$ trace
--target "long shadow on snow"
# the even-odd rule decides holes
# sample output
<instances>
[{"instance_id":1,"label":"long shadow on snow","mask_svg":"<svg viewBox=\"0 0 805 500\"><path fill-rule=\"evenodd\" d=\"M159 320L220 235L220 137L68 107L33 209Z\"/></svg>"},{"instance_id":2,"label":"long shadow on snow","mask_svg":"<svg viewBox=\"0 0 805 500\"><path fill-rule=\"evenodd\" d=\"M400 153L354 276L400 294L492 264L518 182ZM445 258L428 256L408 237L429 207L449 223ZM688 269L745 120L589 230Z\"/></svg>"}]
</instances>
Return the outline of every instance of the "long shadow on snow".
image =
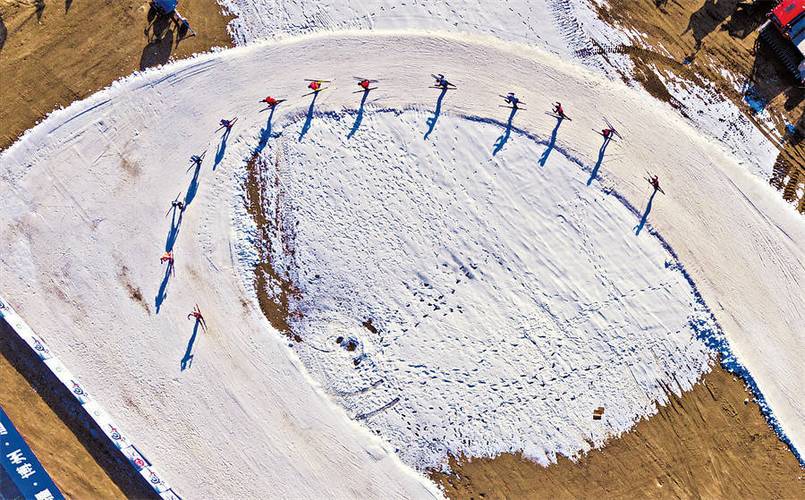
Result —
<instances>
[{"instance_id":1,"label":"long shadow on snow","mask_svg":"<svg viewBox=\"0 0 805 500\"><path fill-rule=\"evenodd\" d=\"M179 211L178 219L175 213L179 210L175 208L172 211L171 221L171 225L166 239L165 248L165 252L169 252L173 250L182 222L183 216L183 212Z\"/></svg>"},{"instance_id":2,"label":"long shadow on snow","mask_svg":"<svg viewBox=\"0 0 805 500\"><path fill-rule=\"evenodd\" d=\"M194 173L186 193L184 203L186 209L194 199L198 191L199 183L199 176L201 169L201 164L199 163L190 168L194 168Z\"/></svg>"},{"instance_id":3,"label":"long shadow on snow","mask_svg":"<svg viewBox=\"0 0 805 500\"><path fill-rule=\"evenodd\" d=\"M442 102L447 92L447 88L443 88L439 96L438 96L433 116L427 120L428 129L424 135L424 139L427 140L429 136L433 131L435 127L437 121L441 113Z\"/></svg>"},{"instance_id":4,"label":"long shadow on snow","mask_svg":"<svg viewBox=\"0 0 805 500\"><path fill-rule=\"evenodd\" d=\"M551 137L546 150L545 151L538 162L541 167L544 167L547 161L550 154L553 150L555 148L558 131L563 121L563 118L559 117L555 126L552 132Z\"/></svg>"},{"instance_id":5,"label":"long shadow on snow","mask_svg":"<svg viewBox=\"0 0 805 500\"><path fill-rule=\"evenodd\" d=\"M231 132L231 128L225 128L224 132L222 136L221 141L217 149L214 161L213 170L214 171L222 160L224 156L226 150L227 144L228 139Z\"/></svg>"},{"instance_id":6,"label":"long shadow on snow","mask_svg":"<svg viewBox=\"0 0 805 500\"><path fill-rule=\"evenodd\" d=\"M647 221L648 216L652 208L653 199L656 195L658 191L655 189L649 199L644 212L641 219L640 223L635 227L635 234L639 235L645 225Z\"/></svg>"},{"instance_id":7,"label":"long shadow on snow","mask_svg":"<svg viewBox=\"0 0 805 500\"><path fill-rule=\"evenodd\" d=\"M265 128L261 128L261 133L258 145L255 149L255 154L259 154L264 150L268 143L269 139L277 136L272 136L272 121L274 114L276 108L272 107L269 114Z\"/></svg>"},{"instance_id":8,"label":"long shadow on snow","mask_svg":"<svg viewBox=\"0 0 805 500\"><path fill-rule=\"evenodd\" d=\"M196 341L200 323L199 321L196 321L194 326L192 335L189 340L183 357L180 361L180 367L182 371L191 367L194 356L193 351L194 346Z\"/></svg>"},{"instance_id":9,"label":"long shadow on snow","mask_svg":"<svg viewBox=\"0 0 805 500\"><path fill-rule=\"evenodd\" d=\"M155 299L156 314L159 314L161 307L165 300L167 296L167 289L170 279L172 275L172 265L167 265L160 287Z\"/></svg>"},{"instance_id":10,"label":"long shadow on snow","mask_svg":"<svg viewBox=\"0 0 805 500\"><path fill-rule=\"evenodd\" d=\"M301 142L309 130L312 124L312 120L314 115L315 103L319 92L314 93L306 115L305 121L301 130L298 141Z\"/></svg>"},{"instance_id":11,"label":"long shadow on snow","mask_svg":"<svg viewBox=\"0 0 805 500\"><path fill-rule=\"evenodd\" d=\"M513 107L512 108L506 124L504 132L497 140L493 147L492 153L494 157L501 149L502 149L509 139L511 134L512 129L512 125L513 119L518 110L517 108Z\"/></svg>"},{"instance_id":12,"label":"long shadow on snow","mask_svg":"<svg viewBox=\"0 0 805 500\"><path fill-rule=\"evenodd\" d=\"M367 89L363 93L357 113L354 123L350 131L347 136L348 140L352 138L359 128L362 121L364 110L365 103L367 99L369 92Z\"/></svg>"},{"instance_id":13,"label":"long shadow on snow","mask_svg":"<svg viewBox=\"0 0 805 500\"><path fill-rule=\"evenodd\" d=\"M608 146L611 140L611 137L606 137L600 149L597 161L595 165L587 182L587 185L590 186L597 176L597 174L602 164L605 153Z\"/></svg>"}]
</instances>

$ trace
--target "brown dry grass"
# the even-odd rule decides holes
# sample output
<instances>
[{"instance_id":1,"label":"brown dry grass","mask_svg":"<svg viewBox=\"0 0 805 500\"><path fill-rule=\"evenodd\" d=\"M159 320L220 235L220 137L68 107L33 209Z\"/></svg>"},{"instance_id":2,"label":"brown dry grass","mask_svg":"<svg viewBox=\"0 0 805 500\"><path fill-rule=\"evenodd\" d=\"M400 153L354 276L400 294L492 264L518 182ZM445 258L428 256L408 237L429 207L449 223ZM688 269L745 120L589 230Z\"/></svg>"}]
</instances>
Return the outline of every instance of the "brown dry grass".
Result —
<instances>
[{"instance_id":1,"label":"brown dry grass","mask_svg":"<svg viewBox=\"0 0 805 500\"><path fill-rule=\"evenodd\" d=\"M216 46L227 47L233 45L226 29L228 18L223 16L215 0L183 0L180 10L199 35L177 42L173 34L167 34L163 41L150 44L144 30L147 25L148 2L144 0L41 1L45 9L38 10L36 0L0 0L0 45L0 150L8 147L21 133L58 106L66 106L143 67L167 62L169 58L181 58Z\"/></svg>"},{"instance_id":2,"label":"brown dry grass","mask_svg":"<svg viewBox=\"0 0 805 500\"><path fill-rule=\"evenodd\" d=\"M743 404L749 396L742 382L718 366L690 391L681 397L672 396L670 403L655 416L639 423L629 432L574 462L562 457L557 464L543 467L518 455L507 454L493 459L451 460L452 474L431 473L431 477L453 498L753 498L795 499L805 497L805 477L796 459L769 428L755 403Z\"/></svg>"},{"instance_id":3,"label":"brown dry grass","mask_svg":"<svg viewBox=\"0 0 805 500\"><path fill-rule=\"evenodd\" d=\"M785 123L796 124L800 137L805 136L805 89L798 87L769 49L763 45L756 46L758 35L756 30L763 21L769 4L753 6L743 5L736 0L675 0L671 1L643 0L611 0L599 10L599 15L611 24L640 32L647 36L641 41L634 40L636 47L610 47L602 50L615 50L627 53L636 66L636 78L653 96L676 105L657 74L676 75L706 88L714 85L715 97L726 97L743 109L749 110L742 93L725 75L724 70L737 77L740 85L751 86L760 98L767 102L774 124L774 131L750 116L761 131L775 142L774 135L783 132ZM797 195L805 188L805 141L799 139L782 144L770 183L782 193L783 197L805 214L805 197Z\"/></svg>"},{"instance_id":4,"label":"brown dry grass","mask_svg":"<svg viewBox=\"0 0 805 500\"><path fill-rule=\"evenodd\" d=\"M263 156L256 152L248 162L245 184L247 211L254 220L258 233L257 246L260 262L255 268L255 287L261 310L272 326L296 342L301 342L302 338L291 329L291 319L299 313L293 311L291 301L299 299L301 294L286 270L275 268L271 258L273 245L278 241L284 254L293 257L293 238L292 231L283 219L281 209L282 192L279 179L280 157L276 156L274 169L268 169ZM272 173L273 177L267 178Z\"/></svg>"}]
</instances>

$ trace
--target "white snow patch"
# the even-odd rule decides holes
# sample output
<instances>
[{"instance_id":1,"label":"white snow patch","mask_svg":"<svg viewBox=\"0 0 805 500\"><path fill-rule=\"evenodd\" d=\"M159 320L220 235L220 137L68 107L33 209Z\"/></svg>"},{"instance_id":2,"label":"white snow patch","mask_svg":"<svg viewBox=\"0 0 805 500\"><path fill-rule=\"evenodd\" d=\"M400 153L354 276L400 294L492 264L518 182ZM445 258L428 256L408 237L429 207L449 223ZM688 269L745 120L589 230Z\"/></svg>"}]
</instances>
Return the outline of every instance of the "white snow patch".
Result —
<instances>
[{"instance_id":1,"label":"white snow patch","mask_svg":"<svg viewBox=\"0 0 805 500\"><path fill-rule=\"evenodd\" d=\"M607 5L604 0L458 0L448 2L399 2L391 0L219 0L220 4L237 17L230 23L230 31L237 42L241 44L264 38L276 38L323 30L358 29L394 29L443 30L493 36L504 41L517 42L541 48L577 62L615 80L632 74L634 66L629 57L618 50L618 46L639 44L646 47L645 34L619 26L611 26L598 17L595 8ZM682 84L671 83L669 90L687 109L686 117L700 130L723 143L726 151L733 154L755 174L768 179L778 151L737 106L712 91L689 82ZM667 51L659 46L658 51L667 55Z\"/></svg>"},{"instance_id":2,"label":"white snow patch","mask_svg":"<svg viewBox=\"0 0 805 500\"><path fill-rule=\"evenodd\" d=\"M270 160L268 178L280 175L281 204L266 207L269 214L279 209L293 231L293 261L281 249L274 251L273 263L294 270L303 299L294 309L303 313L294 330L305 339L296 349L311 372L354 417L365 417L367 426L390 441L404 460L420 469L442 466L447 455L489 456L521 449L544 464L559 454L571 456L631 427L636 420L656 412L655 401L665 401L665 390L687 390L707 368L712 354L687 325L690 320L709 322L709 314L696 304L690 287L655 237L634 235L635 217L618 199L586 184L590 176L556 150L549 153L544 168L537 163L548 148L515 131L495 157L492 148L505 135L503 126L442 115L428 140L423 139L431 113L369 112L351 138L355 115L318 118L300 143L296 124L283 139L279 174ZM592 420L592 411L599 406L607 408L604 421ZM372 412L396 401L385 411ZM345 348L352 340L354 352Z\"/></svg>"}]
</instances>

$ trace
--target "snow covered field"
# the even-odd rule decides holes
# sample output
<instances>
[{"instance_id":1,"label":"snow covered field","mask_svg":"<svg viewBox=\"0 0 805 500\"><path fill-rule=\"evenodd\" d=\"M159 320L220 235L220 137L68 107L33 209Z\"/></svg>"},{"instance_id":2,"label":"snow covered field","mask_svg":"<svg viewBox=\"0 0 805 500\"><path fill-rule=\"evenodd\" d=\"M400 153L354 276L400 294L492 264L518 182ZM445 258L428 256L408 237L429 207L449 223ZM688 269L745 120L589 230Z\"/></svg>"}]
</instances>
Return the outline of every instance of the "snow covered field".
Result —
<instances>
[{"instance_id":1,"label":"snow covered field","mask_svg":"<svg viewBox=\"0 0 805 500\"><path fill-rule=\"evenodd\" d=\"M281 163L266 176L280 181L268 213L282 212L285 227L293 227L292 242L273 244L275 265L292 270L302 301L292 307L303 315L292 329L306 339L296 349L315 376L353 416L366 416L392 402L393 406L365 420L370 427L392 443L405 461L422 469L443 465L449 452L483 457L521 449L545 465L559 453L572 455L631 427L637 418L655 413L654 401L665 400L665 388L688 389L706 369L711 353L690 324L707 324L710 316L695 303L693 292L657 238L635 236L636 217L616 198L602 193L590 175L560 153L505 125L441 116L426 141L430 112L371 112L354 127L358 116L321 117L300 142L296 132L303 124L294 122L281 136ZM598 405L609 409L603 422L591 419ZM376 333L361 325L369 318ZM575 128L570 121L559 128ZM500 120L510 111L498 111Z\"/></svg>"},{"instance_id":2,"label":"snow covered field","mask_svg":"<svg viewBox=\"0 0 805 500\"><path fill-rule=\"evenodd\" d=\"M583 438L604 436L591 422L591 406L606 406L605 426L616 432L647 411L661 381L686 386L704 369L706 354L685 324L701 314L690 289L647 226L638 237L633 232L640 219L607 192L612 189L643 213L651 192L643 178L647 169L659 175L667 195L655 197L647 220L676 251L744 363L749 367L793 443L803 444L801 338L805 228L788 207L733 159L648 96L560 61L543 51L462 35L347 32L265 43L200 57L128 79L47 119L1 156L4 224L0 233L0 290L185 496L247 496L266 491L287 496L425 496L433 487L398 459L391 448L348 417L359 417L395 445L421 429L420 441L403 455L410 465L430 463L447 448L477 452L523 447L537 458L584 449ZM245 274L250 255L241 189L245 160L251 157L267 118L255 102L269 93L290 98L275 114L268 151L282 147L292 217L299 217L297 272L303 286L304 329L329 356L300 347L298 353L327 391L351 390L385 380L363 396L335 395L347 412L330 402L277 332L261 317ZM178 193L191 201L174 243L178 268L157 315L154 302L165 277L157 259L176 235L164 213ZM383 76L352 139L347 139L359 101L351 75ZM497 107L498 93L513 90L530 108L515 116L507 144L492 158L509 110ZM592 186L586 185L601 148L601 115L615 119L628 142L609 146ZM427 74L438 69L461 88L446 95L431 135L423 140L437 97ZM310 108L302 77L333 77L334 87L317 97L307 133L300 130ZM574 121L562 124L544 166L539 165L557 123L543 112L554 98L563 101ZM356 337L367 356L357 369L332 337L340 331ZM503 433L471 446L460 441L492 420L497 406ZM210 331L195 336L186 315L197 302L204 312ZM240 116L225 146L213 131L221 116ZM425 445L436 419L452 423L433 444ZM199 173L187 171L189 155L209 151ZM452 404L442 413L424 406L435 394ZM482 380L499 390L474 407ZM389 397L402 398L387 412L365 416ZM534 414L559 428L524 429ZM509 406L517 382L531 401ZM381 335L374 338L360 323L371 318ZM460 342L470 345L465 360L451 352ZM585 368L594 366L596 387L590 388Z\"/></svg>"}]
</instances>

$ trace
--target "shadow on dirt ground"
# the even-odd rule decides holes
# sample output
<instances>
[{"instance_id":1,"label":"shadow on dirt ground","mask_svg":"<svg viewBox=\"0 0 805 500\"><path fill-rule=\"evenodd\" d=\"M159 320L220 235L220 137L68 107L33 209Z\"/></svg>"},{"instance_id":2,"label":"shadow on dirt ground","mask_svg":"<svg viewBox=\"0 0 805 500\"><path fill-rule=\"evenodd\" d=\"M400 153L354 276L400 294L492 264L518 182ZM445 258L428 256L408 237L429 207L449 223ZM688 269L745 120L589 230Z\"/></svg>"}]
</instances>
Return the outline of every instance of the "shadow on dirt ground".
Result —
<instances>
[{"instance_id":1,"label":"shadow on dirt ground","mask_svg":"<svg viewBox=\"0 0 805 500\"><path fill-rule=\"evenodd\" d=\"M149 10L147 18L149 23L144 32L148 40L147 44L143 49L140 60L139 70L144 70L150 67L161 65L168 62L174 48L174 40L177 47L179 43L187 33L180 33L181 29L173 16L159 11L152 5Z\"/></svg>"}]
</instances>

